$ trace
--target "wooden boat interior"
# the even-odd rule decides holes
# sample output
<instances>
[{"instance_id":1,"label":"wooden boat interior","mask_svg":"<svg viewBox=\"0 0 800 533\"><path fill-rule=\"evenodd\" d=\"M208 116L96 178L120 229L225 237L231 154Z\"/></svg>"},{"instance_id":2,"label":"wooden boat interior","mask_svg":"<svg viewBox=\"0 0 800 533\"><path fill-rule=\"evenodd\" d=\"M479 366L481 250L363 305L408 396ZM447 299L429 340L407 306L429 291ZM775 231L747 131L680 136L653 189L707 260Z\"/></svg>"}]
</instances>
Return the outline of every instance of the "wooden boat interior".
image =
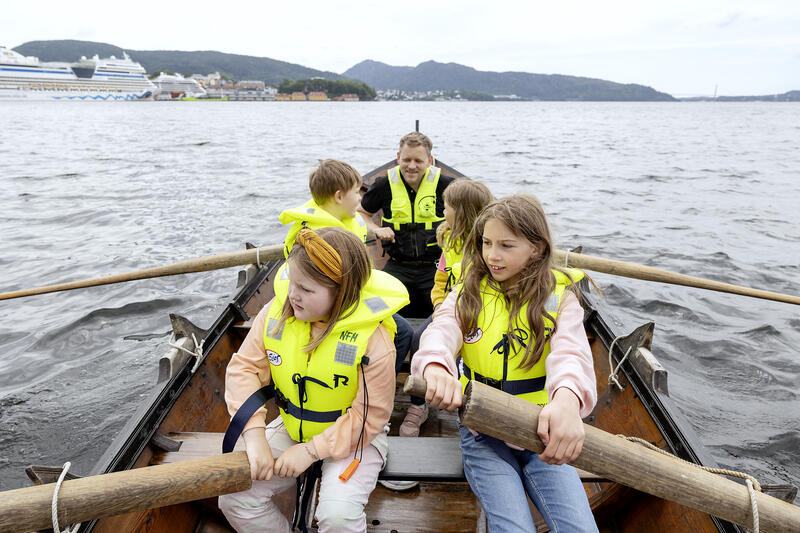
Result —
<instances>
[{"instance_id":1,"label":"wooden boat interior","mask_svg":"<svg viewBox=\"0 0 800 533\"><path fill-rule=\"evenodd\" d=\"M280 262L259 266L251 265L244 270L241 289L213 325L205 331L175 317L176 334L190 351L203 338L203 349L198 361L185 354L172 353L162 365L161 385L120 434L92 473L103 473L219 453L222 434L230 421L224 399L225 366L248 334L250 321L272 297L272 280ZM598 389L598 404L586 422L611 433L639 437L690 462L716 466L669 397L666 371L658 365L650 351L654 324L645 324L629 335L619 336L599 312L596 294L584 287L585 327L594 358ZM420 439L393 438L390 453L394 461L383 475L384 479L420 479L418 487L401 492L377 485L366 508L368 531L377 532L437 531L448 532L486 531L486 523L479 504L463 477L457 443L456 415L434 409L422 427ZM584 473L583 484L601 532L681 531L704 532L735 532L743 529L709 515ZM219 510L215 498L107 518L81 525L80 532L111 533L139 531L181 533L222 532L232 531ZM406 373L398 375L395 408L391 418L390 436L396 436L410 400L401 390ZM291 518L295 510L295 491L290 490L275 499L284 513ZM618 376L622 389L608 383L612 365L616 367L627 351L629 355L619 367ZM364 176L366 184L395 163L391 162ZM379 244L369 244L377 265L383 260ZM549 530L532 505L539 531ZM463 177L458 171L439 163L449 176ZM270 402L268 416L278 416L275 407ZM610 360L608 351L613 342L614 349Z\"/></svg>"}]
</instances>

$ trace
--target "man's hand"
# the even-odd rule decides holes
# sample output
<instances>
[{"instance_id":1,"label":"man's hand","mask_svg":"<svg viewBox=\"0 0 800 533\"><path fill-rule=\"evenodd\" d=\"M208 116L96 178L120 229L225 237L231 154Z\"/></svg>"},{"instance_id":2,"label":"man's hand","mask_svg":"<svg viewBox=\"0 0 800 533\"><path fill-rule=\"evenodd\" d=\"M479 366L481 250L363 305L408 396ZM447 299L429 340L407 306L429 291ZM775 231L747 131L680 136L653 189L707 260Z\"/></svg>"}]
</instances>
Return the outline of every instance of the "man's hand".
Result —
<instances>
[{"instance_id":1,"label":"man's hand","mask_svg":"<svg viewBox=\"0 0 800 533\"><path fill-rule=\"evenodd\" d=\"M583 425L580 415L580 402L577 396L568 388L562 387L555 392L553 399L540 411L537 432L545 447L544 451L539 454L540 459L549 464L562 465L573 461L581 452L585 434Z\"/></svg>"},{"instance_id":2,"label":"man's hand","mask_svg":"<svg viewBox=\"0 0 800 533\"><path fill-rule=\"evenodd\" d=\"M260 427L247 430L243 435L251 473L252 480L270 480L273 474L274 461L269 444L266 439L265 429Z\"/></svg>"},{"instance_id":3,"label":"man's hand","mask_svg":"<svg viewBox=\"0 0 800 533\"><path fill-rule=\"evenodd\" d=\"M376 237L383 241L395 242L395 238L394 231L389 227L375 227L374 232Z\"/></svg>"},{"instance_id":4,"label":"man's hand","mask_svg":"<svg viewBox=\"0 0 800 533\"><path fill-rule=\"evenodd\" d=\"M299 443L292 446L279 456L275 463L275 472L278 476L286 478L291 477L297 477L305 471L318 457L312 443Z\"/></svg>"},{"instance_id":5,"label":"man's hand","mask_svg":"<svg viewBox=\"0 0 800 533\"><path fill-rule=\"evenodd\" d=\"M452 412L462 405L463 398L461 384L458 379L452 376L443 366L433 363L426 366L423 373L423 376L427 384L427 389L425 397L426 401L436 407Z\"/></svg>"},{"instance_id":6,"label":"man's hand","mask_svg":"<svg viewBox=\"0 0 800 533\"><path fill-rule=\"evenodd\" d=\"M362 206L358 206L356 210L362 217L367 227L368 231L374 233L375 237L383 241L387 241L394 242L394 233L392 228L379 226L373 220L375 213L368 213Z\"/></svg>"}]
</instances>

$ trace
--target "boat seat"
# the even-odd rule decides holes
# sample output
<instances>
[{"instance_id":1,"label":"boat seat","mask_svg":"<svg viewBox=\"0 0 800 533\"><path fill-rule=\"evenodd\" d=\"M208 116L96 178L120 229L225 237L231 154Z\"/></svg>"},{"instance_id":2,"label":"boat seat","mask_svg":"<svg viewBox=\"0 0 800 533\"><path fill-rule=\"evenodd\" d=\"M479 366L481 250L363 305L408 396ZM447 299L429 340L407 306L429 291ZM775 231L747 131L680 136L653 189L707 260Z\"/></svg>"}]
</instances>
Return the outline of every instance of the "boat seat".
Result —
<instances>
[{"instance_id":1,"label":"boat seat","mask_svg":"<svg viewBox=\"0 0 800 533\"><path fill-rule=\"evenodd\" d=\"M437 482L447 482L466 481L464 474L458 437L422 437L412 438L389 436L389 454L386 466L379 475L379 479L388 480L407 480ZM193 432L178 432L160 436L150 442L156 450L150 464L164 464L205 457L221 453L223 433ZM583 482L600 482L609 480L576 468ZM244 442L240 438L234 450L244 450Z\"/></svg>"}]
</instances>

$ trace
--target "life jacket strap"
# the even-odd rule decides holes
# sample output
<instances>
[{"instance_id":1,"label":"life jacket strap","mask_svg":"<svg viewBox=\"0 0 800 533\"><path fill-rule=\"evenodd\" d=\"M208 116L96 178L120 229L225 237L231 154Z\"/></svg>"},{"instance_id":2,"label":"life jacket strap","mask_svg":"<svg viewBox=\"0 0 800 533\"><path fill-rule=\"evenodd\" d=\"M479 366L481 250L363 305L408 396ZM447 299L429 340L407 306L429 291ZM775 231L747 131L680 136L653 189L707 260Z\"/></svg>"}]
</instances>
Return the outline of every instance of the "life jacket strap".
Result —
<instances>
[{"instance_id":1,"label":"life jacket strap","mask_svg":"<svg viewBox=\"0 0 800 533\"><path fill-rule=\"evenodd\" d=\"M327 423L335 422L342 414L342 410L326 411L316 411L308 409L304 407L302 409L291 402L279 389L275 389L276 405L293 417L301 420L310 422Z\"/></svg>"},{"instance_id":2,"label":"life jacket strap","mask_svg":"<svg viewBox=\"0 0 800 533\"><path fill-rule=\"evenodd\" d=\"M233 450L238 439L247 423L256 411L275 395L275 389L273 383L260 389L251 395L241 406L231 420L223 438L222 453L229 453Z\"/></svg>"},{"instance_id":3,"label":"life jacket strap","mask_svg":"<svg viewBox=\"0 0 800 533\"><path fill-rule=\"evenodd\" d=\"M500 380L486 377L478 373L471 370L461 358L461 367L463 371L463 375L470 380L475 380L512 395L518 395L540 391L545 388L546 380L545 376L520 380Z\"/></svg>"}]
</instances>

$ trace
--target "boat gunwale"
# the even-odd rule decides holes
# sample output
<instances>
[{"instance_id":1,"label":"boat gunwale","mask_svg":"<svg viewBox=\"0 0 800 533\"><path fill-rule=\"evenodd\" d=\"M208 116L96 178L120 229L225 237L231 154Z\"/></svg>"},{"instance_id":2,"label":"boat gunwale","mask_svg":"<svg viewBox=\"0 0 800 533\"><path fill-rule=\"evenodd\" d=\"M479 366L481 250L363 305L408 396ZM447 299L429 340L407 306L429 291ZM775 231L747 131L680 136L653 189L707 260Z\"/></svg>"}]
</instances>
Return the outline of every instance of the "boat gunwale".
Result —
<instances>
[{"instance_id":1,"label":"boat gunwale","mask_svg":"<svg viewBox=\"0 0 800 533\"><path fill-rule=\"evenodd\" d=\"M630 359L626 359L619 368L633 389L641 404L646 410L670 449L671 454L700 467L719 468L719 464L713 458L702 443L693 427L672 398L662 392L653 389L641 375L632 363ZM585 313L584 325L598 335L598 339L602 342L607 353L617 335L602 315L595 300L599 297L585 290L580 293ZM746 529L708 513L719 531L725 533L745 533ZM615 364L619 364L620 356L619 351L613 351L611 355Z\"/></svg>"},{"instance_id":2,"label":"boat gunwale","mask_svg":"<svg viewBox=\"0 0 800 533\"><path fill-rule=\"evenodd\" d=\"M263 284L282 262L276 260L264 264L247 284L242 286L206 332L203 356L196 372L191 372L196 362L194 358L188 358L175 375L155 388L122 428L88 475L97 475L131 469L139 458L182 393L189 384L194 374L202 368L208 356L220 340L227 334L234 323L248 318L243 308ZM96 520L81 524L78 533L84 533L93 530Z\"/></svg>"}]
</instances>

